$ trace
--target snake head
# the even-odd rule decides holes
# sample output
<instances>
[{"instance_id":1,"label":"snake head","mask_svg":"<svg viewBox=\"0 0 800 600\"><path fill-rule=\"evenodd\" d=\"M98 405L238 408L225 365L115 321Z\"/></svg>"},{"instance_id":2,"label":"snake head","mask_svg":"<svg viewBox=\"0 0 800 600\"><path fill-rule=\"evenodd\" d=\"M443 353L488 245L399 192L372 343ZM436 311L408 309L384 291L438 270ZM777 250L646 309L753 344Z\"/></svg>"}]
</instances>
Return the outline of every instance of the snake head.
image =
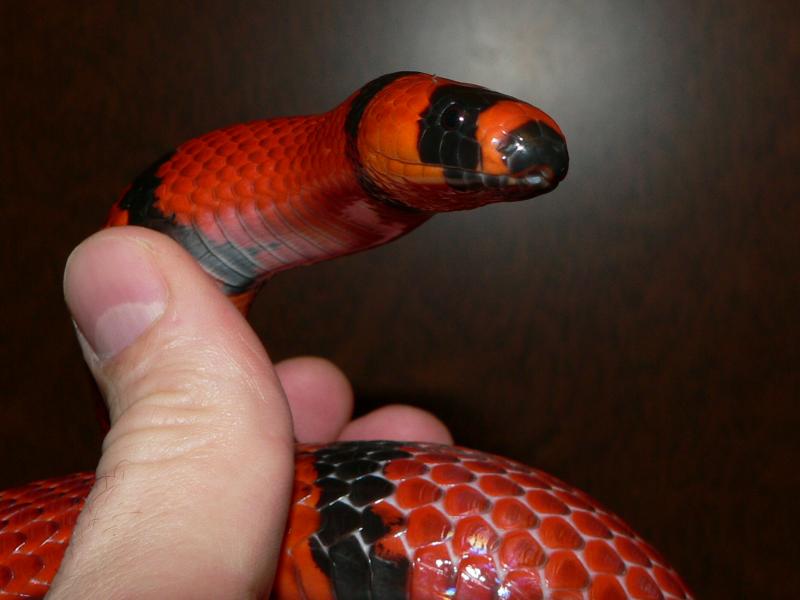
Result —
<instances>
[{"instance_id":1,"label":"snake head","mask_svg":"<svg viewBox=\"0 0 800 600\"><path fill-rule=\"evenodd\" d=\"M494 202L522 200L553 190L566 175L569 161L564 134L554 120L541 110L521 100L480 87L420 73L401 73L387 76L373 82L373 90L368 98L354 99L352 107L360 100L357 128L353 131L355 148L352 153L364 179L392 200L423 211L445 211L467 209Z\"/></svg>"}]
</instances>

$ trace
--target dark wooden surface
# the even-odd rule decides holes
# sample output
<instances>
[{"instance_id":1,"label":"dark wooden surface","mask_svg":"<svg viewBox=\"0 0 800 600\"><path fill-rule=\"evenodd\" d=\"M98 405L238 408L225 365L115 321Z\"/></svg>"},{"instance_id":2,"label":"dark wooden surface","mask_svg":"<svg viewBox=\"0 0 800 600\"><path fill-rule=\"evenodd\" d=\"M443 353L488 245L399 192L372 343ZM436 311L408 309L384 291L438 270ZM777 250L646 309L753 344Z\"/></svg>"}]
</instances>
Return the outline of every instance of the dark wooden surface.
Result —
<instances>
[{"instance_id":1,"label":"dark wooden surface","mask_svg":"<svg viewBox=\"0 0 800 600\"><path fill-rule=\"evenodd\" d=\"M479 83L532 101L556 117L570 141L571 174L559 190L538 200L441 217L390 247L277 277L255 306L253 321L275 359L308 352L332 358L353 378L362 411L388 401L410 402L433 410L450 424L458 441L535 464L585 489L620 513L667 554L702 598L789 598L798 593L798 476L800 321L799 26L797 2L619 1L586 2L214 3L93 3L5 2L0 5L1 118L0 221L3 227L1 325L0 483L7 485L93 466L100 442L90 403L93 388L77 351L60 290L62 267L71 248L98 226L121 187L163 151L186 138L234 121L327 109L377 74L410 67Z\"/></svg>"}]
</instances>

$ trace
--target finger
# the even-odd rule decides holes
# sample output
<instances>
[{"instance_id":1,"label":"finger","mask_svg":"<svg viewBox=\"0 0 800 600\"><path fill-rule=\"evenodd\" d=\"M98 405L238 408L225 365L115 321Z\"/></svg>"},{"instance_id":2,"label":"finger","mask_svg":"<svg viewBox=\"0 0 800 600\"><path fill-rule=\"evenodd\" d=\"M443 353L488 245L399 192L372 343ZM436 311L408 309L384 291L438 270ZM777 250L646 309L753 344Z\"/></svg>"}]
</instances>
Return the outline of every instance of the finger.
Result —
<instances>
[{"instance_id":1,"label":"finger","mask_svg":"<svg viewBox=\"0 0 800 600\"><path fill-rule=\"evenodd\" d=\"M376 410L364 416L354 420L344 427L339 437L342 440L374 440L379 439L409 441L422 441L446 444L453 444L453 438L445 425L431 414L426 411L406 405L390 405Z\"/></svg>"},{"instance_id":2,"label":"finger","mask_svg":"<svg viewBox=\"0 0 800 600\"><path fill-rule=\"evenodd\" d=\"M296 357L276 364L275 369L280 379L291 409L296 440L300 442L327 442L335 440L351 416L353 404L353 393L349 381L339 368L327 360L316 357Z\"/></svg>"},{"instance_id":3,"label":"finger","mask_svg":"<svg viewBox=\"0 0 800 600\"><path fill-rule=\"evenodd\" d=\"M71 543L52 588L51 598L122 597L140 598L163 597L219 598L248 597L269 587L281 541L291 487L293 452L290 416L280 384L268 358L254 333L188 254L163 235L136 227L101 231L79 246L70 257L65 271L65 295L79 333L87 362L105 395L112 422L97 469L97 482L79 519Z\"/></svg>"}]
</instances>

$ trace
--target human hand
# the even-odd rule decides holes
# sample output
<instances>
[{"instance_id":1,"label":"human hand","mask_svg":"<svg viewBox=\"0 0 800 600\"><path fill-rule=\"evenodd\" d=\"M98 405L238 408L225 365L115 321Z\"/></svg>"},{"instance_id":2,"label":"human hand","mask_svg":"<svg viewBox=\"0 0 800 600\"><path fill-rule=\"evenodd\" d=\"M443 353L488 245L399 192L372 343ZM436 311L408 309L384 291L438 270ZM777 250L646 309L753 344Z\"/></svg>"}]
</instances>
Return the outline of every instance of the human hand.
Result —
<instances>
[{"instance_id":1,"label":"human hand","mask_svg":"<svg viewBox=\"0 0 800 600\"><path fill-rule=\"evenodd\" d=\"M252 329L186 252L165 236L141 228L114 228L97 233L73 251L65 271L65 296L76 324L84 355L106 399L112 424L97 469L97 482L89 497L48 598L129 597L245 598L263 594L271 585L284 531L293 478L294 441L327 442L339 439L410 439L451 443L447 429L429 413L409 407L390 405L351 422L352 392L346 377L329 362L315 358L295 358L273 366Z\"/></svg>"}]
</instances>

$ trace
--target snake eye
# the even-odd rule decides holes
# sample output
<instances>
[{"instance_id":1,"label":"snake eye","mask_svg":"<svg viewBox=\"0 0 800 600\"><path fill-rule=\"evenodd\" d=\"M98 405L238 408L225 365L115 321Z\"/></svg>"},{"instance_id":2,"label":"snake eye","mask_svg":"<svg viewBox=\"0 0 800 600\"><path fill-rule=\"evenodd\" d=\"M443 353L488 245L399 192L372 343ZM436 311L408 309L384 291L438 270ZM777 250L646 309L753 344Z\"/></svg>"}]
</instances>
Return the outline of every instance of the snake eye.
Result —
<instances>
[{"instance_id":1,"label":"snake eye","mask_svg":"<svg viewBox=\"0 0 800 600\"><path fill-rule=\"evenodd\" d=\"M440 123L443 128L448 131L458 129L465 120L466 116L465 110L459 104L452 104L444 110L440 118Z\"/></svg>"}]
</instances>

